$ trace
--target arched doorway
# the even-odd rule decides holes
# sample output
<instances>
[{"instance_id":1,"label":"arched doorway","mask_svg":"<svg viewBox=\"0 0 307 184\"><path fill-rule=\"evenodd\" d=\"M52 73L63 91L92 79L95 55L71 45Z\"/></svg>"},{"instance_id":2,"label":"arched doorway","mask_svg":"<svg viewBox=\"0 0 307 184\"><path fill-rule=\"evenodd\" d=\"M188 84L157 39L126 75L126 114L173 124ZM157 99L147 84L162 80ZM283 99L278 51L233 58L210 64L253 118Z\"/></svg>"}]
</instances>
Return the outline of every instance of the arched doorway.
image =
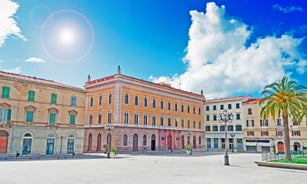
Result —
<instances>
[{"instance_id":1,"label":"arched doorway","mask_svg":"<svg viewBox=\"0 0 307 184\"><path fill-rule=\"evenodd\" d=\"M97 137L97 147L96 151L99 152L101 151L101 134L99 133Z\"/></svg>"},{"instance_id":2,"label":"arched doorway","mask_svg":"<svg viewBox=\"0 0 307 184\"><path fill-rule=\"evenodd\" d=\"M74 154L75 152L74 147L75 143L74 145L75 140L74 142L75 138L76 137L72 134L71 133L68 137L67 142L67 154Z\"/></svg>"},{"instance_id":3,"label":"arched doorway","mask_svg":"<svg viewBox=\"0 0 307 184\"><path fill-rule=\"evenodd\" d=\"M151 149L152 151L156 150L156 137L154 133L151 137Z\"/></svg>"},{"instance_id":4,"label":"arched doorway","mask_svg":"<svg viewBox=\"0 0 307 184\"><path fill-rule=\"evenodd\" d=\"M294 151L299 151L300 149L300 143L296 142L294 144Z\"/></svg>"},{"instance_id":5,"label":"arched doorway","mask_svg":"<svg viewBox=\"0 0 307 184\"><path fill-rule=\"evenodd\" d=\"M32 135L30 133L26 133L23 138L22 153L22 155L27 155L31 153L32 139Z\"/></svg>"},{"instance_id":6,"label":"arched doorway","mask_svg":"<svg viewBox=\"0 0 307 184\"><path fill-rule=\"evenodd\" d=\"M181 138L181 148L184 149L185 149L184 139L184 135L182 135Z\"/></svg>"},{"instance_id":7,"label":"arched doorway","mask_svg":"<svg viewBox=\"0 0 307 184\"><path fill-rule=\"evenodd\" d=\"M90 152L92 148L92 134L89 134L88 141L88 152Z\"/></svg>"},{"instance_id":8,"label":"arched doorway","mask_svg":"<svg viewBox=\"0 0 307 184\"><path fill-rule=\"evenodd\" d=\"M193 149L196 149L196 136L193 136Z\"/></svg>"},{"instance_id":9,"label":"arched doorway","mask_svg":"<svg viewBox=\"0 0 307 184\"><path fill-rule=\"evenodd\" d=\"M278 142L277 146L278 152L284 152L284 146L283 142L279 141L281 142Z\"/></svg>"},{"instance_id":10,"label":"arched doorway","mask_svg":"<svg viewBox=\"0 0 307 184\"><path fill-rule=\"evenodd\" d=\"M51 133L51 134L48 135L47 142L46 155L53 155L54 153L54 149L55 135Z\"/></svg>"},{"instance_id":11,"label":"arched doorway","mask_svg":"<svg viewBox=\"0 0 307 184\"><path fill-rule=\"evenodd\" d=\"M8 133L6 131L2 130L0 130L0 154L3 153L7 153L8 139Z\"/></svg>"},{"instance_id":12,"label":"arched doorway","mask_svg":"<svg viewBox=\"0 0 307 184\"><path fill-rule=\"evenodd\" d=\"M167 137L167 149L170 150L172 149L172 136L170 132Z\"/></svg>"},{"instance_id":13,"label":"arched doorway","mask_svg":"<svg viewBox=\"0 0 307 184\"><path fill-rule=\"evenodd\" d=\"M139 135L135 134L133 136L133 147L132 151L138 151L138 136Z\"/></svg>"}]
</instances>

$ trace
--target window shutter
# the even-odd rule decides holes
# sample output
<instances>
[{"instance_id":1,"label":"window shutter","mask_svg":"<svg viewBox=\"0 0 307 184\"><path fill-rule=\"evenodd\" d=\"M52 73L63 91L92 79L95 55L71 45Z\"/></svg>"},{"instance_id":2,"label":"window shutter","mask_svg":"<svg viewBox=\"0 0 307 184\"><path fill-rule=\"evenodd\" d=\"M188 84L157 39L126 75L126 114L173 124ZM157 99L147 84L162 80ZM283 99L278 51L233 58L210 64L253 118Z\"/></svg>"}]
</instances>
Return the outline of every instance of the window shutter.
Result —
<instances>
[{"instance_id":1,"label":"window shutter","mask_svg":"<svg viewBox=\"0 0 307 184\"><path fill-rule=\"evenodd\" d=\"M70 124L75 124L75 115L73 114L71 115L70 116Z\"/></svg>"},{"instance_id":2,"label":"window shutter","mask_svg":"<svg viewBox=\"0 0 307 184\"><path fill-rule=\"evenodd\" d=\"M11 109L8 109L7 114L7 120L10 121L11 119Z\"/></svg>"}]
</instances>

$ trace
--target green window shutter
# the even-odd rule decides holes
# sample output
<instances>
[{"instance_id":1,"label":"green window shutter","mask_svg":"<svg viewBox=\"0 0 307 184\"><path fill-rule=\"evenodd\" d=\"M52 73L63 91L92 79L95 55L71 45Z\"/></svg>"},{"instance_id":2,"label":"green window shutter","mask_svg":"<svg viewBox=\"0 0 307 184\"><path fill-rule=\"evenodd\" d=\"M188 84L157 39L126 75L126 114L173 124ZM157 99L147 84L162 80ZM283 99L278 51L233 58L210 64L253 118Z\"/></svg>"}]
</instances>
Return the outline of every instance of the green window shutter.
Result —
<instances>
[{"instance_id":1,"label":"green window shutter","mask_svg":"<svg viewBox=\"0 0 307 184\"><path fill-rule=\"evenodd\" d=\"M75 124L75 116L76 115L72 114L70 116L70 124L73 125Z\"/></svg>"},{"instance_id":2,"label":"green window shutter","mask_svg":"<svg viewBox=\"0 0 307 184\"><path fill-rule=\"evenodd\" d=\"M49 121L50 125L55 125L56 118L56 114L54 113L50 113L50 117Z\"/></svg>"},{"instance_id":3,"label":"green window shutter","mask_svg":"<svg viewBox=\"0 0 307 184\"><path fill-rule=\"evenodd\" d=\"M35 91L29 90L28 93L28 101L34 101L35 97Z\"/></svg>"},{"instance_id":4,"label":"green window shutter","mask_svg":"<svg viewBox=\"0 0 307 184\"><path fill-rule=\"evenodd\" d=\"M33 111L27 111L26 114L26 122L33 122Z\"/></svg>"},{"instance_id":5,"label":"green window shutter","mask_svg":"<svg viewBox=\"0 0 307 184\"><path fill-rule=\"evenodd\" d=\"M76 96L72 96L71 99L71 106L76 106Z\"/></svg>"},{"instance_id":6,"label":"green window shutter","mask_svg":"<svg viewBox=\"0 0 307 184\"><path fill-rule=\"evenodd\" d=\"M57 102L57 94L51 94L51 104L56 104Z\"/></svg>"},{"instance_id":7,"label":"green window shutter","mask_svg":"<svg viewBox=\"0 0 307 184\"><path fill-rule=\"evenodd\" d=\"M10 90L10 88L5 86L3 86L2 89L2 98L9 98Z\"/></svg>"},{"instance_id":8,"label":"green window shutter","mask_svg":"<svg viewBox=\"0 0 307 184\"><path fill-rule=\"evenodd\" d=\"M11 119L11 109L8 109L7 114L7 120L10 121Z\"/></svg>"}]
</instances>

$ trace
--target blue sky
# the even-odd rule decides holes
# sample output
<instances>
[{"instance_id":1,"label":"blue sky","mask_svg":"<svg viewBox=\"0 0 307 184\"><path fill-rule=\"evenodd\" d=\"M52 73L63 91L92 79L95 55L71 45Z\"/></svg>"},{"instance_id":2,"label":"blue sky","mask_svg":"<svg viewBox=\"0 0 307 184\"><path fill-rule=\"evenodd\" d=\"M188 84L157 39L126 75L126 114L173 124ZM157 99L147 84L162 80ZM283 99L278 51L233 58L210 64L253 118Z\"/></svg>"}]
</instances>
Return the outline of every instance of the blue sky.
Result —
<instances>
[{"instance_id":1,"label":"blue sky","mask_svg":"<svg viewBox=\"0 0 307 184\"><path fill-rule=\"evenodd\" d=\"M198 93L203 89L207 98L228 97L239 95L251 95L259 97L264 85L281 79L284 75L288 75L303 85L307 85L307 11L307 3L303 0L259 0L255 1L243 0L219 0L215 1L195 0L119 0L115 1L97 0L86 1L82 0L0 0L0 70L48 79L79 87L83 87L89 73L93 79L104 77L116 73L117 65L121 66L123 74L142 79L155 82L166 82L177 88Z\"/></svg>"}]
</instances>

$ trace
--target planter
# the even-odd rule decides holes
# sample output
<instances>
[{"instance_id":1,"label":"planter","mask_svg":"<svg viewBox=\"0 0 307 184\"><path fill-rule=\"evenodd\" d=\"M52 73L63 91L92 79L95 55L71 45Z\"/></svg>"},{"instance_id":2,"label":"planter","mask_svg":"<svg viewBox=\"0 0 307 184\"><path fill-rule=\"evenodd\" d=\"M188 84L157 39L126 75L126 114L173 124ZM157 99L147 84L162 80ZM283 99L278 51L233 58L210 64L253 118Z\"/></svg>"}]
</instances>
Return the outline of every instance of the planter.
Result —
<instances>
[{"instance_id":1,"label":"planter","mask_svg":"<svg viewBox=\"0 0 307 184\"><path fill-rule=\"evenodd\" d=\"M116 158L116 153L112 152L110 152L110 157L112 158Z\"/></svg>"}]
</instances>

